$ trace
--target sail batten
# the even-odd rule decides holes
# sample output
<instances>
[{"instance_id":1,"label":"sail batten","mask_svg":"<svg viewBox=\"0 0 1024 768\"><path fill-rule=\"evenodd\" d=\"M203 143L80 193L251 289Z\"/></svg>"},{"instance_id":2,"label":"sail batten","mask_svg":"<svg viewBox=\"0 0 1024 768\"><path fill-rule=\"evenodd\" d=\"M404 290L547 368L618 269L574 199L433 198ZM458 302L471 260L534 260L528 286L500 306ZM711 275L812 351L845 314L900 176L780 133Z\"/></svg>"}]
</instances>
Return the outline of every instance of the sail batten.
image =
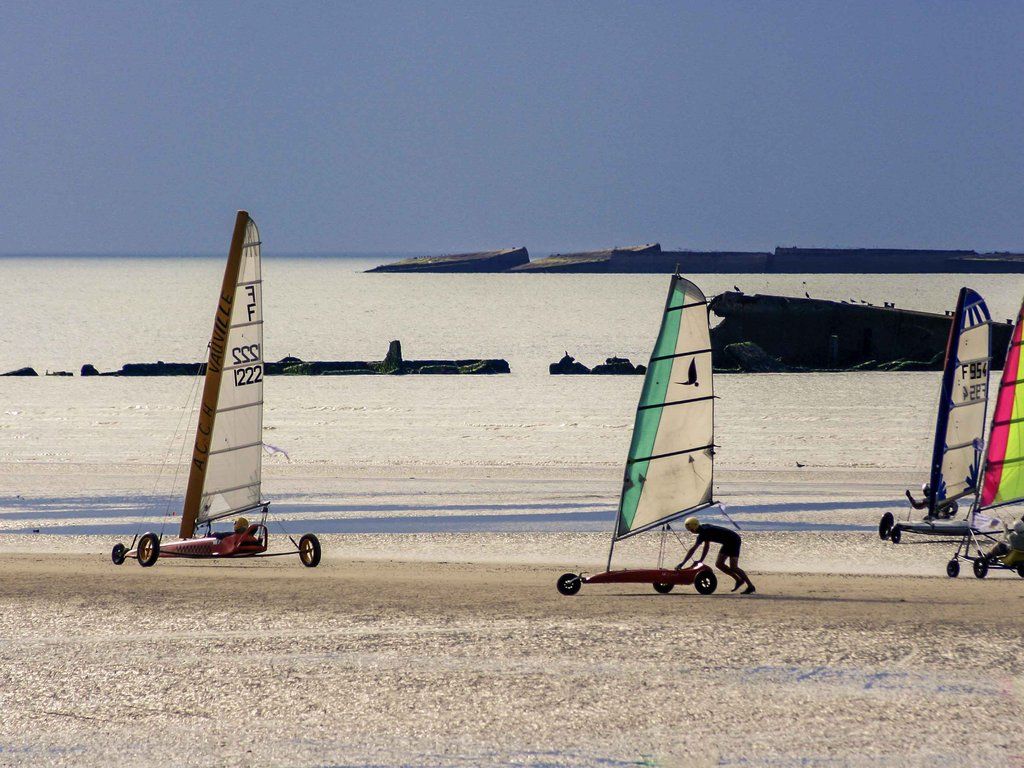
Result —
<instances>
[{"instance_id":1,"label":"sail batten","mask_svg":"<svg viewBox=\"0 0 1024 768\"><path fill-rule=\"evenodd\" d=\"M710 333L706 298L698 287L677 275L672 278L657 341L651 355L640 397L624 477L614 539L621 539L662 524L711 503L713 464L713 389Z\"/></svg>"},{"instance_id":2,"label":"sail batten","mask_svg":"<svg viewBox=\"0 0 1024 768\"><path fill-rule=\"evenodd\" d=\"M182 538L192 537L196 524L204 523L261 506L262 421L263 413L263 342L262 283L259 233L255 224L246 212L239 212L217 308L211 342L201 409L181 529Z\"/></svg>"}]
</instances>

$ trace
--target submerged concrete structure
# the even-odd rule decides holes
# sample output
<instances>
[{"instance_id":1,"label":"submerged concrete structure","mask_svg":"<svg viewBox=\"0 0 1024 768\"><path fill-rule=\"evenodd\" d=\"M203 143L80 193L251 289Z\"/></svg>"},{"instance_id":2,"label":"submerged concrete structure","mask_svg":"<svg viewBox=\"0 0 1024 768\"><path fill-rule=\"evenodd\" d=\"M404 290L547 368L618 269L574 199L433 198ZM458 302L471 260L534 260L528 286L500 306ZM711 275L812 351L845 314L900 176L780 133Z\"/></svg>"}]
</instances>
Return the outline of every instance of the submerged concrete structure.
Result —
<instances>
[{"instance_id":1,"label":"submerged concrete structure","mask_svg":"<svg viewBox=\"0 0 1024 768\"><path fill-rule=\"evenodd\" d=\"M709 305L711 313L722 319L711 331L716 367L746 370L938 370L942 367L952 316L900 309L893 306L878 307L816 299L726 292L713 298ZM992 322L992 369L1002 368L1012 329L1011 323Z\"/></svg>"},{"instance_id":2,"label":"submerged concrete structure","mask_svg":"<svg viewBox=\"0 0 1024 768\"><path fill-rule=\"evenodd\" d=\"M462 272L473 273L504 272L530 262L527 249L523 247L500 250L448 255L415 257L372 268L367 272L437 272L458 273Z\"/></svg>"},{"instance_id":3,"label":"submerged concrete structure","mask_svg":"<svg viewBox=\"0 0 1024 768\"><path fill-rule=\"evenodd\" d=\"M597 273L618 274L641 273L672 274L677 268L682 274L775 273L797 273L810 274L835 273L1024 273L1024 254L1009 252L980 253L972 250L865 248L824 248L778 247L771 251L731 251L663 250L659 242L585 252L561 253L530 261L526 248L520 248L478 253L408 259L374 268L369 272L504 272L537 274L560 273Z\"/></svg>"},{"instance_id":4,"label":"submerged concrete structure","mask_svg":"<svg viewBox=\"0 0 1024 768\"><path fill-rule=\"evenodd\" d=\"M554 254L515 268L509 271L534 273L545 272L602 273L628 271L646 271L639 268L661 258L662 253L660 243L651 243L637 246L619 247L596 251L559 254Z\"/></svg>"}]
</instances>

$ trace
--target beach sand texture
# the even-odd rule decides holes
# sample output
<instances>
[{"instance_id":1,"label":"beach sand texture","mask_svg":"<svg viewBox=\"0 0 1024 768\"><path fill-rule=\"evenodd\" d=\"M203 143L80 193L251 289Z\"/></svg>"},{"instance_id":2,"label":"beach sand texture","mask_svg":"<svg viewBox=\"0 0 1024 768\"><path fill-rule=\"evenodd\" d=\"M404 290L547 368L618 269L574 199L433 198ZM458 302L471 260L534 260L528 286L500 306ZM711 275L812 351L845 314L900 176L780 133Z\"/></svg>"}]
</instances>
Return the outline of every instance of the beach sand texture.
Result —
<instances>
[{"instance_id":1,"label":"beach sand texture","mask_svg":"<svg viewBox=\"0 0 1024 768\"><path fill-rule=\"evenodd\" d=\"M226 565L162 561L153 569L111 566L103 553L42 552L0 556L0 732L0 764L109 765L115 761L151 765L372 765L673 766L962 765L966 749L969 764L1020 765L1022 594L1018 578L949 579L780 573L757 575L759 594L749 599L721 591L707 598L683 587L664 597L643 586L585 587L576 597L562 597L554 590L555 566L329 558L313 572L291 559Z\"/></svg>"}]
</instances>

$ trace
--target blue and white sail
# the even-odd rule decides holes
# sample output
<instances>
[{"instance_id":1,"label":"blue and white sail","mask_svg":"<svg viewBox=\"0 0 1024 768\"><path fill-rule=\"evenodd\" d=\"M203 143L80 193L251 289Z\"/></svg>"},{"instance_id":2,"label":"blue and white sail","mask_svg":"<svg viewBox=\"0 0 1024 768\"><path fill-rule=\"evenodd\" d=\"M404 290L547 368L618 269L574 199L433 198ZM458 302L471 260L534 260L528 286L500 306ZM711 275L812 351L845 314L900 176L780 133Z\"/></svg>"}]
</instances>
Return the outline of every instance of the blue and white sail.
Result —
<instances>
[{"instance_id":1,"label":"blue and white sail","mask_svg":"<svg viewBox=\"0 0 1024 768\"><path fill-rule=\"evenodd\" d=\"M980 465L983 454L991 355L990 329L991 317L983 298L973 290L965 287L961 289L948 338L930 473L929 515L934 515L961 497L975 494L978 487Z\"/></svg>"}]
</instances>

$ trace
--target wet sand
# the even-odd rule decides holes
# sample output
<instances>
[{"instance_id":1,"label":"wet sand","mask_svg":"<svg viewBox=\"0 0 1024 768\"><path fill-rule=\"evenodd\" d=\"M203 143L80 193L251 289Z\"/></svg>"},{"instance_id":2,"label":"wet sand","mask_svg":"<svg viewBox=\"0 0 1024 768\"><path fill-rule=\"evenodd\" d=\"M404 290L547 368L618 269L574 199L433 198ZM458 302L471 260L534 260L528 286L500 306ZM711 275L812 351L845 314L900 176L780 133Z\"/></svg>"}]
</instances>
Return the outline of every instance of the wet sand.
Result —
<instances>
[{"instance_id":1,"label":"wet sand","mask_svg":"<svg viewBox=\"0 0 1024 768\"><path fill-rule=\"evenodd\" d=\"M318 570L303 569L293 558L229 564L162 561L150 569L111 566L98 539L82 552L43 538L35 555L0 549L0 765L108 765L115 761L151 765L271 765L774 766L1022 764L1022 582L1017 577L964 578L782 573L762 556L756 597L719 593L705 598L684 587L664 596L637 586L587 587L570 599L555 592L554 579L564 568L533 563L461 562L435 547L433 557L378 556L356 560L334 548ZM548 552L557 551L558 537L547 539Z\"/></svg>"}]
</instances>

